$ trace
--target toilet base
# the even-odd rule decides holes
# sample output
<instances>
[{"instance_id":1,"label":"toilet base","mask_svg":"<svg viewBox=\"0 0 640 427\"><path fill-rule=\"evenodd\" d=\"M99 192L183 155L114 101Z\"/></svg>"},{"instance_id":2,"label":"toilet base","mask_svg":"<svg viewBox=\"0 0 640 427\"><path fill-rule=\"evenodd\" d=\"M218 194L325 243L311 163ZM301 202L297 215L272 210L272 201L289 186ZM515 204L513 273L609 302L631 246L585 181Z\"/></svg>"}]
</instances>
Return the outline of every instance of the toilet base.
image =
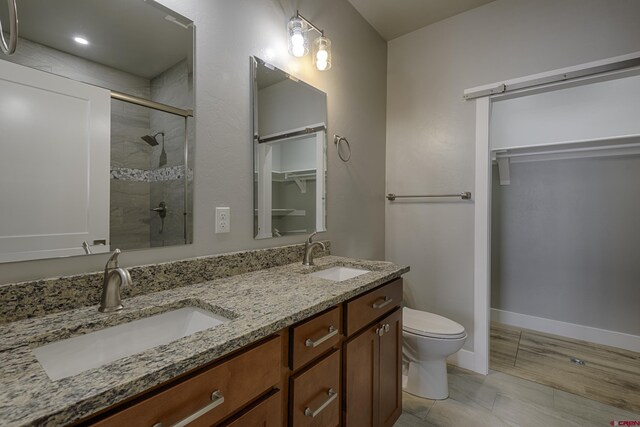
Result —
<instances>
[{"instance_id":1,"label":"toilet base","mask_svg":"<svg viewBox=\"0 0 640 427\"><path fill-rule=\"evenodd\" d=\"M409 368L406 376L403 375L403 390L411 394L416 396L433 400L441 400L449 398L446 358L440 358L438 359L422 361L419 363L409 362Z\"/></svg>"}]
</instances>

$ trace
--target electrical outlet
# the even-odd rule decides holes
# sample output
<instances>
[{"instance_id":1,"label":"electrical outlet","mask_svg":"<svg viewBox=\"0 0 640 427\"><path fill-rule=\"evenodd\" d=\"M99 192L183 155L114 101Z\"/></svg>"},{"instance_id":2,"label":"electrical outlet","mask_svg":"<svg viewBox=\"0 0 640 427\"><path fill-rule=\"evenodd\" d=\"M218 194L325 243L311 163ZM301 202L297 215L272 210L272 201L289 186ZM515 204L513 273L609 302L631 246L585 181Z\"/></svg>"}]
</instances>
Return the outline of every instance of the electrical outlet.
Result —
<instances>
[{"instance_id":1,"label":"electrical outlet","mask_svg":"<svg viewBox=\"0 0 640 427\"><path fill-rule=\"evenodd\" d=\"M220 233L230 233L230 207L216 207L216 214L215 233L219 234Z\"/></svg>"}]
</instances>

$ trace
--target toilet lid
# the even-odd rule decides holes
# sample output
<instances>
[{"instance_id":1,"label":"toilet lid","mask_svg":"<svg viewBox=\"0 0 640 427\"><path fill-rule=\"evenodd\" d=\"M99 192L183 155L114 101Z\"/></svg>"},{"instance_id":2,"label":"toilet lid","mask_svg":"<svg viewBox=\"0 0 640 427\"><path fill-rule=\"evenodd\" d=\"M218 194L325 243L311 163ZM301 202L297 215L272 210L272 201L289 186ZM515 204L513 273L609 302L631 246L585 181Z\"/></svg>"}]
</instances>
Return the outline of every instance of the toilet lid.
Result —
<instances>
[{"instance_id":1,"label":"toilet lid","mask_svg":"<svg viewBox=\"0 0 640 427\"><path fill-rule=\"evenodd\" d=\"M449 339L461 338L466 334L463 326L451 320L436 314L404 307L403 310L403 330L414 334L429 337Z\"/></svg>"}]
</instances>

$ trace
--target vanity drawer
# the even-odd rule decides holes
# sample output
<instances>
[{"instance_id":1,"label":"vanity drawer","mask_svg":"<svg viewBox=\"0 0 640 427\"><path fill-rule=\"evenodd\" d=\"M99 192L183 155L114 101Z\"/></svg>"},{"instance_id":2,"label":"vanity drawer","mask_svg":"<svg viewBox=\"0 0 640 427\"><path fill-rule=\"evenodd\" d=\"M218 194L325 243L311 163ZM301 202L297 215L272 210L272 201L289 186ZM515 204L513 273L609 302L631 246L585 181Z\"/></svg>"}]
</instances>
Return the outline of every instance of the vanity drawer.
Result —
<instances>
[{"instance_id":1,"label":"vanity drawer","mask_svg":"<svg viewBox=\"0 0 640 427\"><path fill-rule=\"evenodd\" d=\"M291 369L295 371L306 364L324 353L340 342L342 330L341 325L341 307L335 307L329 311L297 325L292 328L291 339Z\"/></svg>"},{"instance_id":2,"label":"vanity drawer","mask_svg":"<svg viewBox=\"0 0 640 427\"><path fill-rule=\"evenodd\" d=\"M189 424L190 427L203 426L210 426L220 421L277 385L281 379L281 359L282 353L281 336L277 336L220 364L173 385L170 384L161 391L94 424L96 426L114 426L169 427L194 414L202 414Z\"/></svg>"},{"instance_id":3,"label":"vanity drawer","mask_svg":"<svg viewBox=\"0 0 640 427\"><path fill-rule=\"evenodd\" d=\"M373 290L346 303L346 335L349 336L356 332L387 313L392 311L401 304L403 294L402 283L402 277Z\"/></svg>"},{"instance_id":4,"label":"vanity drawer","mask_svg":"<svg viewBox=\"0 0 640 427\"><path fill-rule=\"evenodd\" d=\"M242 415L223 424L224 427L241 427L250 426L273 427L282 427L282 391L277 391L255 405Z\"/></svg>"},{"instance_id":5,"label":"vanity drawer","mask_svg":"<svg viewBox=\"0 0 640 427\"><path fill-rule=\"evenodd\" d=\"M331 427L338 426L340 422L341 398L340 366L341 358L340 349L335 351L305 371L297 375L291 379L290 393L291 411L291 425L297 427L314 426Z\"/></svg>"}]
</instances>

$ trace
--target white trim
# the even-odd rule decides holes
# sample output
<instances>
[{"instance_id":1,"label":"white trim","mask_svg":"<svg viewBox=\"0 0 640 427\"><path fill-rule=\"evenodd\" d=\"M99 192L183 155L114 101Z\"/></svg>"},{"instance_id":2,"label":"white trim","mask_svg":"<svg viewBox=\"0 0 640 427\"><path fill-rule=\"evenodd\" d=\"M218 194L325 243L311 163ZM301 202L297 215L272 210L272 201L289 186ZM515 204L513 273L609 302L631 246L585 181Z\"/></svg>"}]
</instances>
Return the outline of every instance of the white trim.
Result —
<instances>
[{"instance_id":1,"label":"white trim","mask_svg":"<svg viewBox=\"0 0 640 427\"><path fill-rule=\"evenodd\" d=\"M599 60L577 65L530 75L522 77L510 79L505 81L487 84L471 88L464 90L464 95L468 96L476 92L480 92L489 91L499 86L504 85L508 88L510 86L517 86L527 82L538 81L551 78L563 74L569 74L594 68L595 69L617 63L636 59L640 58L640 51L624 55Z\"/></svg>"},{"instance_id":2,"label":"white trim","mask_svg":"<svg viewBox=\"0 0 640 427\"><path fill-rule=\"evenodd\" d=\"M490 188L492 168L489 147L489 135L490 117L492 98L500 98L501 94L474 99L476 106L475 166L474 229L474 365L473 371L484 374L488 374L489 349L490 285L491 221ZM640 51L629 54L547 72L509 80L503 83L512 85L545 78L564 72L571 72L594 68L613 63L640 58ZM494 83L464 90L465 94L491 89L502 83Z\"/></svg>"},{"instance_id":3,"label":"white trim","mask_svg":"<svg viewBox=\"0 0 640 427\"><path fill-rule=\"evenodd\" d=\"M488 311L490 290L490 239L491 161L489 153L489 138L490 98L481 98L476 100L476 143L475 166L476 170L475 183L474 212L474 339L474 365L472 370L485 375L488 374L489 355L489 315Z\"/></svg>"},{"instance_id":4,"label":"white trim","mask_svg":"<svg viewBox=\"0 0 640 427\"><path fill-rule=\"evenodd\" d=\"M472 371L475 371L475 356L474 352L465 349L461 349L461 350L447 358L447 363L465 369Z\"/></svg>"},{"instance_id":5,"label":"white trim","mask_svg":"<svg viewBox=\"0 0 640 427\"><path fill-rule=\"evenodd\" d=\"M586 326L507 311L491 308L491 320L509 325L570 338L624 349L636 352L640 352L640 336Z\"/></svg>"}]
</instances>

